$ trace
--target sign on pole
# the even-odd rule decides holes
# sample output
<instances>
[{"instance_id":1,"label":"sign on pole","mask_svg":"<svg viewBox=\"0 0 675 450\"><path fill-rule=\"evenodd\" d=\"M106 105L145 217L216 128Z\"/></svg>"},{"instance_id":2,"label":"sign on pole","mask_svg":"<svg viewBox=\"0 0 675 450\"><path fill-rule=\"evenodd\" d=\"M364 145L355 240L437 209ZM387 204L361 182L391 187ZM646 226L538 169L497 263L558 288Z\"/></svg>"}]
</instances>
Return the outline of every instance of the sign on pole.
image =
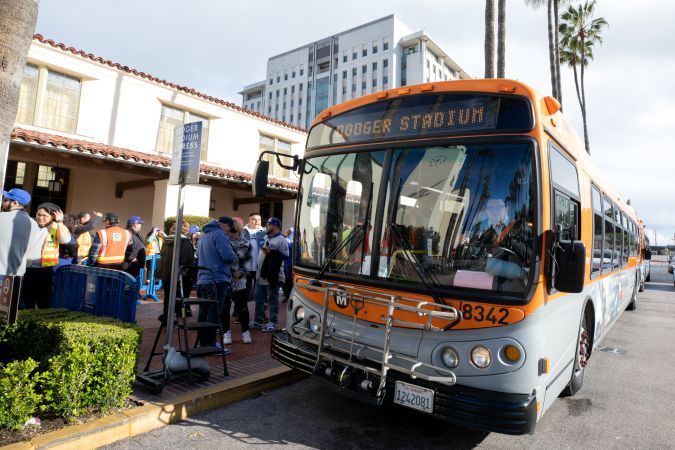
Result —
<instances>
[{"instance_id":1,"label":"sign on pole","mask_svg":"<svg viewBox=\"0 0 675 450\"><path fill-rule=\"evenodd\" d=\"M15 323L18 309L21 280L21 276L0 275L0 323L11 324Z\"/></svg>"},{"instance_id":2,"label":"sign on pole","mask_svg":"<svg viewBox=\"0 0 675 450\"><path fill-rule=\"evenodd\" d=\"M193 122L174 129L174 142L169 184L178 184L182 186L188 184L199 184L199 173L201 150L202 122Z\"/></svg>"},{"instance_id":3,"label":"sign on pole","mask_svg":"<svg viewBox=\"0 0 675 450\"><path fill-rule=\"evenodd\" d=\"M173 338L173 329L175 305L177 292L177 284L181 244L181 236L184 202L183 189L186 184L199 184L199 174L201 150L201 144L202 122L194 122L175 129L173 155L169 183L179 185L176 221L176 230L173 255L171 266L171 274L169 290L169 297L164 300L167 305L166 311L167 335L167 344L165 348L167 353L172 344ZM165 377L168 377L169 371L164 357L165 368Z\"/></svg>"}]
</instances>

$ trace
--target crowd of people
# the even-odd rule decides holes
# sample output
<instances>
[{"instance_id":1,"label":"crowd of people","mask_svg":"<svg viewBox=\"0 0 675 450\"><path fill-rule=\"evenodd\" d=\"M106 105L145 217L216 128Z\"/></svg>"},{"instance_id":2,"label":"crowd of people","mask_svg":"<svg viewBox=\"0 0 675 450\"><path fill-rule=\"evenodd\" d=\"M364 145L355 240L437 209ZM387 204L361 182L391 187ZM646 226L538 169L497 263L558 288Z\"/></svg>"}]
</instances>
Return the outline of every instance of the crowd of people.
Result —
<instances>
[{"instance_id":1,"label":"crowd of people","mask_svg":"<svg viewBox=\"0 0 675 450\"><path fill-rule=\"evenodd\" d=\"M263 228L260 213L251 213L245 225L242 218L223 216L204 225L202 229L185 221L179 234L174 224L167 237L158 227L152 227L146 235L142 236L143 220L139 215L127 218L125 229L121 226L119 215L111 211L104 214L97 211L65 214L59 206L52 203L42 203L37 207L34 219L25 210L31 202L30 193L16 188L2 192L2 210L0 218L0 275L23 276L20 303L22 308L48 308L51 304L55 269L68 264L79 264L123 271L139 280L139 286L147 284L145 275L152 268L151 259L157 262L155 276L162 281L165 301L160 321L167 320L173 251L180 245L176 291L176 299L189 298L195 288L197 297L215 299L217 308L200 305L198 320L221 324L223 339L215 344L229 351L226 346L233 343L232 318L240 324L242 343L252 343L251 329L261 329L264 333L277 330L280 289L287 300L292 286L290 255L292 247L293 227L283 230L280 219L270 217ZM199 345L212 346L216 339L215 330L204 329L199 332ZM177 302L175 314L191 316L191 309ZM254 315L250 321L248 306L249 301L255 301Z\"/></svg>"}]
</instances>

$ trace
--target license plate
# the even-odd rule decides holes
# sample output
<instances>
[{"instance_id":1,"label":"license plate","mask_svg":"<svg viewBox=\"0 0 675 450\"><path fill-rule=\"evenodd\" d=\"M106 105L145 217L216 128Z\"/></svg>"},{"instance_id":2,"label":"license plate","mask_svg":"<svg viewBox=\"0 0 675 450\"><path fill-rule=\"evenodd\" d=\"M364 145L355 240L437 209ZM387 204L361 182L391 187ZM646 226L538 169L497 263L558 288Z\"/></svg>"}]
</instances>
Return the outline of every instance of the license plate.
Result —
<instances>
[{"instance_id":1,"label":"license plate","mask_svg":"<svg viewBox=\"0 0 675 450\"><path fill-rule=\"evenodd\" d=\"M418 386L398 381L395 383L395 391L394 402L407 407L429 413L433 413L433 408L434 390L423 388Z\"/></svg>"}]
</instances>

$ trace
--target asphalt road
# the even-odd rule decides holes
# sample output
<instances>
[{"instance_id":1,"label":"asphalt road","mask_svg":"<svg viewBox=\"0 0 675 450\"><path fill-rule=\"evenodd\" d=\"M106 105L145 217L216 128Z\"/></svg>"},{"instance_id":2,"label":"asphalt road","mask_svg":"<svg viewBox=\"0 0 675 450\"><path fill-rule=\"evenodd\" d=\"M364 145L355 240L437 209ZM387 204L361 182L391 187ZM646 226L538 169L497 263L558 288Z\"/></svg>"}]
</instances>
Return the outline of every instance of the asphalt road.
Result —
<instances>
[{"instance_id":1,"label":"asphalt road","mask_svg":"<svg viewBox=\"0 0 675 450\"><path fill-rule=\"evenodd\" d=\"M245 448L285 449L306 448L336 449L383 448L551 448L556 449L675 448L675 299L675 290L672 277L662 267L653 268L651 281L639 296L637 310L625 312L590 359L582 389L575 397L558 399L539 422L534 435L510 436L463 429L402 408L379 409L346 399L309 379L208 413L183 422L165 427L106 447L111 449L220 448L234 449Z\"/></svg>"}]
</instances>

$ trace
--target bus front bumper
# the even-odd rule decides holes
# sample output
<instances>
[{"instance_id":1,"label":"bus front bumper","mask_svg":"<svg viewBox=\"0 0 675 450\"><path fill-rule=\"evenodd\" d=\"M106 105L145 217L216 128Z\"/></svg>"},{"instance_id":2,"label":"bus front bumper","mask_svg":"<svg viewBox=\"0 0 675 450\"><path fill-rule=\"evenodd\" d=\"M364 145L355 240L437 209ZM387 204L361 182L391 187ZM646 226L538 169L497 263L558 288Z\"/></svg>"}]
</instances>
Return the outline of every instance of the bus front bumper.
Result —
<instances>
[{"instance_id":1,"label":"bus front bumper","mask_svg":"<svg viewBox=\"0 0 675 450\"><path fill-rule=\"evenodd\" d=\"M274 333L271 345L271 355L287 366L331 382L331 386L344 395L372 404L393 403L393 394L397 380L434 390L433 416L463 427L485 431L516 435L533 433L535 428L537 413L535 394L514 394L478 389L460 385L447 386L412 378L407 375L390 370L387 374L385 394L377 399L373 389L367 390L359 387L364 378L353 372L347 383L328 374L321 366L317 366L317 357L316 348L312 348L306 344L296 345L290 339L285 329ZM332 373L341 372L339 368Z\"/></svg>"}]
</instances>

